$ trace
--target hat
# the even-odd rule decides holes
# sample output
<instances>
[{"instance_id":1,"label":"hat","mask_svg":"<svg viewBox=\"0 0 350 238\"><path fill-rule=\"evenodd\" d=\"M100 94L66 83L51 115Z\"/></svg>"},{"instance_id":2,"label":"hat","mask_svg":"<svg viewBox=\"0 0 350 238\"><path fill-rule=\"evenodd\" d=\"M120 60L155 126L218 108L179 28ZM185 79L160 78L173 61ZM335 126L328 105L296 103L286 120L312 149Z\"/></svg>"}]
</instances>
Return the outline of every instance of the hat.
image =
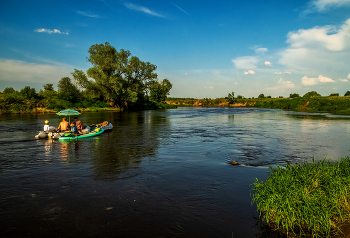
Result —
<instances>
[{"instance_id":1,"label":"hat","mask_svg":"<svg viewBox=\"0 0 350 238\"><path fill-rule=\"evenodd\" d=\"M47 119L45 122L46 124L50 122L48 121Z\"/></svg>"}]
</instances>

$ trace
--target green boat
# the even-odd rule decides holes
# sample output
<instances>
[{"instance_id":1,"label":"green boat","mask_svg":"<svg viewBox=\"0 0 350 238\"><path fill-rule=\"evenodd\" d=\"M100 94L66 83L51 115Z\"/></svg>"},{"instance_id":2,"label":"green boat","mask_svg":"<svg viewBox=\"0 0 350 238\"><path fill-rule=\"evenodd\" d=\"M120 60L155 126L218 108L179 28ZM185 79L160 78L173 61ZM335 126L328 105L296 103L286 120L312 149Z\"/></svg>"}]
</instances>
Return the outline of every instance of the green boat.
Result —
<instances>
[{"instance_id":1,"label":"green boat","mask_svg":"<svg viewBox=\"0 0 350 238\"><path fill-rule=\"evenodd\" d=\"M67 134L69 135L64 135L59 138L59 140L78 140L84 138L90 137L97 136L103 133L105 131L102 129L98 132L92 131L88 134L80 135L76 136L72 133Z\"/></svg>"}]
</instances>

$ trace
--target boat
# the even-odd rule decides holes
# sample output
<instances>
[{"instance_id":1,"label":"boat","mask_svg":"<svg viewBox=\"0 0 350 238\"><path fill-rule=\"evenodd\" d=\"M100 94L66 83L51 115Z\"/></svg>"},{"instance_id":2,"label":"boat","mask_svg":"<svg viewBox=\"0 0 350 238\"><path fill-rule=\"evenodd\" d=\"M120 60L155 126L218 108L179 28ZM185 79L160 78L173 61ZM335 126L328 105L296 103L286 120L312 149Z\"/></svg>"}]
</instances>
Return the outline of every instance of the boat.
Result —
<instances>
[{"instance_id":1,"label":"boat","mask_svg":"<svg viewBox=\"0 0 350 238\"><path fill-rule=\"evenodd\" d=\"M78 140L84 138L90 137L97 136L103 133L104 131L105 130L101 129L98 131L94 131L96 130L89 132L91 133L80 135L75 135L71 132L66 133L60 137L59 138L60 142L62 140Z\"/></svg>"},{"instance_id":2,"label":"boat","mask_svg":"<svg viewBox=\"0 0 350 238\"><path fill-rule=\"evenodd\" d=\"M113 127L112 123L108 122L109 121L105 121L99 124L94 124L90 125L91 130L94 130L95 128L99 128L104 130L105 132L109 131L113 129Z\"/></svg>"}]
</instances>

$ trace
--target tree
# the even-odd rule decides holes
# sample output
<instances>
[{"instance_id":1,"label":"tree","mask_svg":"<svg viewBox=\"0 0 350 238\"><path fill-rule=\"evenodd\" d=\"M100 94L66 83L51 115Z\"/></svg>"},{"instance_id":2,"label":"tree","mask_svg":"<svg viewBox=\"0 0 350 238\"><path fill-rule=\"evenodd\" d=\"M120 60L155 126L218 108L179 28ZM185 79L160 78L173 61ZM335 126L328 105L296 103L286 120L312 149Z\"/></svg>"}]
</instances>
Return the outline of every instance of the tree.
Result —
<instances>
[{"instance_id":1,"label":"tree","mask_svg":"<svg viewBox=\"0 0 350 238\"><path fill-rule=\"evenodd\" d=\"M350 96L350 91L348 91L343 95L346 96Z\"/></svg>"},{"instance_id":2,"label":"tree","mask_svg":"<svg viewBox=\"0 0 350 238\"><path fill-rule=\"evenodd\" d=\"M290 98L295 98L300 97L300 95L296 93L292 93L291 95L290 93Z\"/></svg>"},{"instance_id":3,"label":"tree","mask_svg":"<svg viewBox=\"0 0 350 238\"><path fill-rule=\"evenodd\" d=\"M238 99L243 99L243 96L242 95L238 95L237 98Z\"/></svg>"},{"instance_id":4,"label":"tree","mask_svg":"<svg viewBox=\"0 0 350 238\"><path fill-rule=\"evenodd\" d=\"M72 83L70 78L68 77L63 77L58 83L58 94L59 98L72 102L77 101L77 100L80 96L80 92L77 87L77 86Z\"/></svg>"},{"instance_id":5,"label":"tree","mask_svg":"<svg viewBox=\"0 0 350 238\"><path fill-rule=\"evenodd\" d=\"M53 84L44 84L43 86L44 90L40 90L39 92L39 96L45 98L49 99L56 95L57 93L54 89Z\"/></svg>"},{"instance_id":6,"label":"tree","mask_svg":"<svg viewBox=\"0 0 350 238\"><path fill-rule=\"evenodd\" d=\"M43 85L44 91L55 91L53 85L54 84L45 84Z\"/></svg>"},{"instance_id":7,"label":"tree","mask_svg":"<svg viewBox=\"0 0 350 238\"><path fill-rule=\"evenodd\" d=\"M157 73L154 73L157 67L151 63L141 61L136 57L131 55L129 51L122 49L119 52L107 42L104 44L96 44L91 46L88 52L90 56L86 59L94 66L87 70L87 76L83 71L75 69L72 74L76 83L81 87L86 89L99 91L107 101L120 107L126 107L143 98L148 92L149 87L157 77ZM88 80L89 76L92 80Z\"/></svg>"},{"instance_id":8,"label":"tree","mask_svg":"<svg viewBox=\"0 0 350 238\"><path fill-rule=\"evenodd\" d=\"M322 96L315 91L312 91L307 93L302 97L308 98L306 97L317 97Z\"/></svg>"},{"instance_id":9,"label":"tree","mask_svg":"<svg viewBox=\"0 0 350 238\"><path fill-rule=\"evenodd\" d=\"M265 98L264 94L261 94L257 97L260 98Z\"/></svg>"},{"instance_id":10,"label":"tree","mask_svg":"<svg viewBox=\"0 0 350 238\"><path fill-rule=\"evenodd\" d=\"M8 87L4 89L3 92L5 94L13 94L17 92L11 87Z\"/></svg>"},{"instance_id":11,"label":"tree","mask_svg":"<svg viewBox=\"0 0 350 238\"><path fill-rule=\"evenodd\" d=\"M226 99L228 100L229 104L231 104L235 102L234 92L230 93L228 93L228 97Z\"/></svg>"},{"instance_id":12,"label":"tree","mask_svg":"<svg viewBox=\"0 0 350 238\"><path fill-rule=\"evenodd\" d=\"M339 93L332 93L328 96L339 96Z\"/></svg>"},{"instance_id":13,"label":"tree","mask_svg":"<svg viewBox=\"0 0 350 238\"><path fill-rule=\"evenodd\" d=\"M32 99L36 97L36 92L35 88L31 88L30 86L25 86L24 88L20 90L20 95L25 99Z\"/></svg>"},{"instance_id":14,"label":"tree","mask_svg":"<svg viewBox=\"0 0 350 238\"><path fill-rule=\"evenodd\" d=\"M163 80L159 82L157 81L156 80L151 83L150 88L150 98L152 101L161 102L165 101L172 87L172 85L168 79L163 79Z\"/></svg>"}]
</instances>

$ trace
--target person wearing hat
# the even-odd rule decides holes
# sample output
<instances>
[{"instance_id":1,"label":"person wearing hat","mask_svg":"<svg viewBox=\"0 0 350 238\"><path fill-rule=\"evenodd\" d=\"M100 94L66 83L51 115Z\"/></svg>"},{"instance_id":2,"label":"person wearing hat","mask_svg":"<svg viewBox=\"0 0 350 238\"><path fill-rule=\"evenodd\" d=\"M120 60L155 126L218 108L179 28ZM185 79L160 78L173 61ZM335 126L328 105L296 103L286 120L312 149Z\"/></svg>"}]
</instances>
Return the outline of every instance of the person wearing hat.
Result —
<instances>
[{"instance_id":1,"label":"person wearing hat","mask_svg":"<svg viewBox=\"0 0 350 238\"><path fill-rule=\"evenodd\" d=\"M46 119L44 127L44 131L47 132L49 131L49 121L47 120Z\"/></svg>"}]
</instances>

